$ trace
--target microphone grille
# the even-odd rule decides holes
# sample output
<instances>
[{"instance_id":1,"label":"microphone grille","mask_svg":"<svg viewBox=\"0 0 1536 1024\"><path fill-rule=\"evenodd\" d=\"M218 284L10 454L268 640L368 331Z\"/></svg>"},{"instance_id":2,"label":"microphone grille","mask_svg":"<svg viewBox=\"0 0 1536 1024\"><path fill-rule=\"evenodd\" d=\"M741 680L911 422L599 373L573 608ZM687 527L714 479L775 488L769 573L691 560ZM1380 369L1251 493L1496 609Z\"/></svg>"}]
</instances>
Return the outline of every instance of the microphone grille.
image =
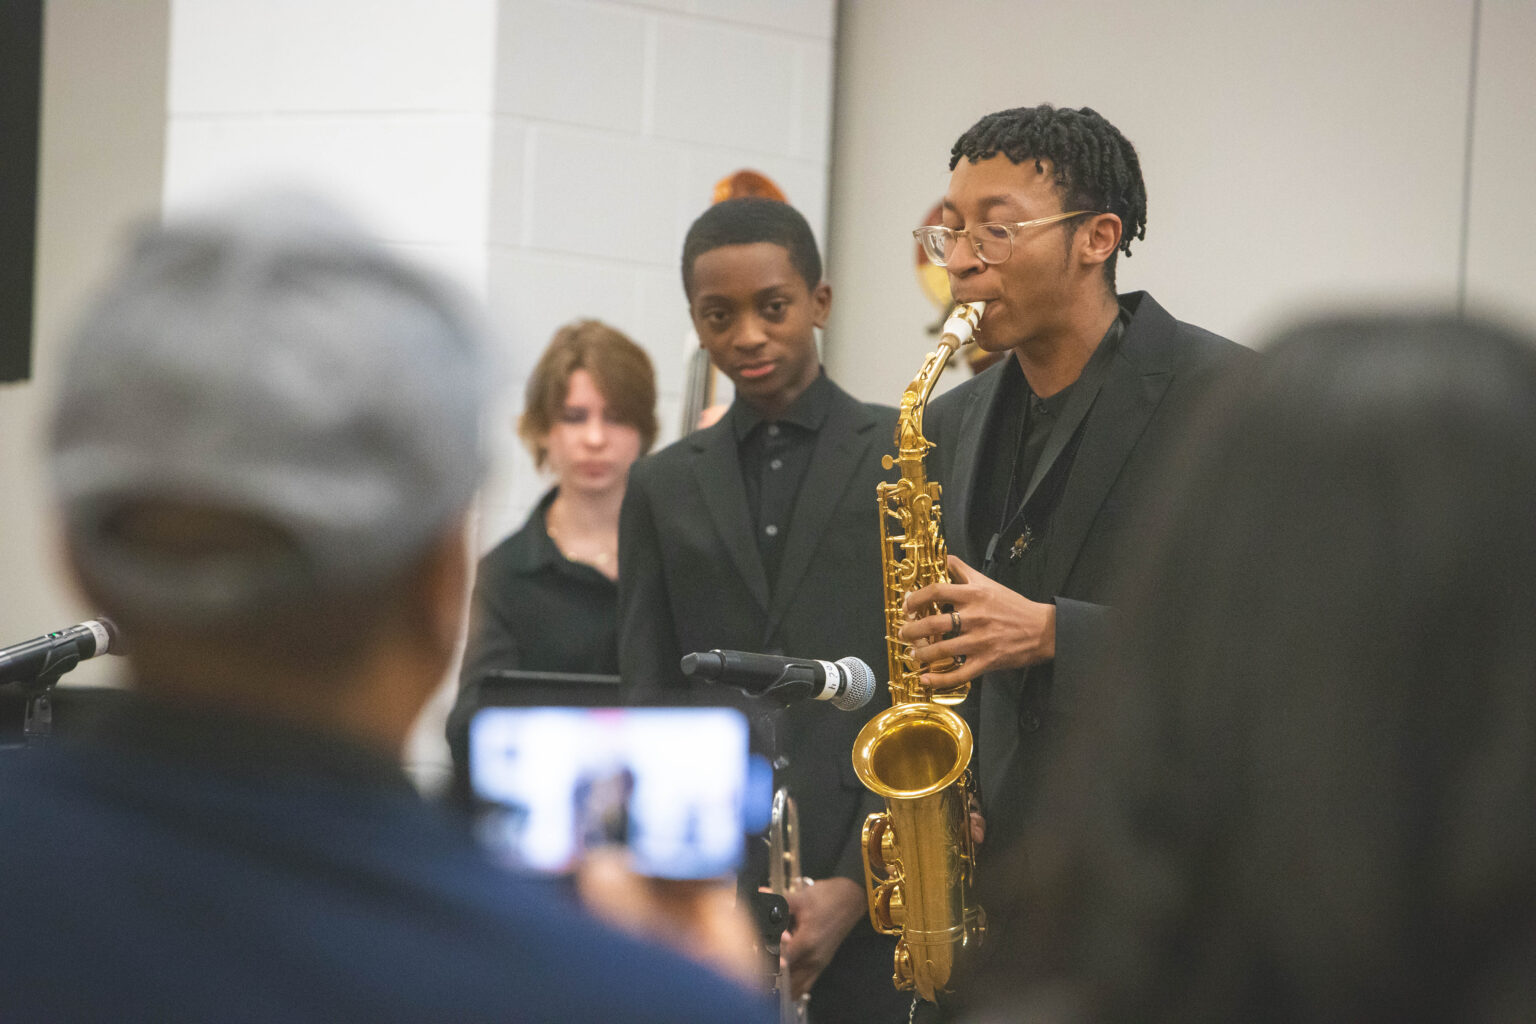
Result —
<instances>
[{"instance_id":1,"label":"microphone grille","mask_svg":"<svg viewBox=\"0 0 1536 1024\"><path fill-rule=\"evenodd\" d=\"M869 665L857 657L849 656L839 660L836 664L842 668L848 677L848 686L831 699L831 703L840 710L855 710L867 704L874 694L876 687L876 677Z\"/></svg>"}]
</instances>

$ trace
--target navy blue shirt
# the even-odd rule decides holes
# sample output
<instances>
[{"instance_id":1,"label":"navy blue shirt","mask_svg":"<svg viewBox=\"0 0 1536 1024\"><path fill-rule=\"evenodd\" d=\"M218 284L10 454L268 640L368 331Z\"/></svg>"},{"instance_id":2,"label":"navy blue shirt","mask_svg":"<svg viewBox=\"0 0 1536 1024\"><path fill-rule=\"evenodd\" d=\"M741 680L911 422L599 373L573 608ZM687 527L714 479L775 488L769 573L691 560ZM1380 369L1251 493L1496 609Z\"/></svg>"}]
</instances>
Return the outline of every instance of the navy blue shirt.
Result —
<instances>
[{"instance_id":1,"label":"navy blue shirt","mask_svg":"<svg viewBox=\"0 0 1536 1024\"><path fill-rule=\"evenodd\" d=\"M0 752L0 875L8 881L0 913L0 1019L11 1021L653 1021L771 1020L759 998L680 958L609 931L540 885L515 878L490 863L464 831L419 798L393 760L334 738L250 720L186 711L135 698L116 709L90 736L44 748Z\"/></svg>"}]
</instances>

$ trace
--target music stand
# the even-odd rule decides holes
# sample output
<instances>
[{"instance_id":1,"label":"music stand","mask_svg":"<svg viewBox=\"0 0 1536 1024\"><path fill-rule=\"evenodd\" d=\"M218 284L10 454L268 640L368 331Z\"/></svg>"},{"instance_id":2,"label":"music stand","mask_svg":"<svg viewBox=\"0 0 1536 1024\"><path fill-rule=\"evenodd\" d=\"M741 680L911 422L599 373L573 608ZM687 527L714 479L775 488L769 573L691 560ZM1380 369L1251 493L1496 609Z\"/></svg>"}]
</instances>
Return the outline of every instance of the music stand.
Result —
<instances>
[{"instance_id":1,"label":"music stand","mask_svg":"<svg viewBox=\"0 0 1536 1024\"><path fill-rule=\"evenodd\" d=\"M568 706L596 707L620 705L620 678L616 675L509 669L492 669L482 675L477 710L483 707Z\"/></svg>"}]
</instances>

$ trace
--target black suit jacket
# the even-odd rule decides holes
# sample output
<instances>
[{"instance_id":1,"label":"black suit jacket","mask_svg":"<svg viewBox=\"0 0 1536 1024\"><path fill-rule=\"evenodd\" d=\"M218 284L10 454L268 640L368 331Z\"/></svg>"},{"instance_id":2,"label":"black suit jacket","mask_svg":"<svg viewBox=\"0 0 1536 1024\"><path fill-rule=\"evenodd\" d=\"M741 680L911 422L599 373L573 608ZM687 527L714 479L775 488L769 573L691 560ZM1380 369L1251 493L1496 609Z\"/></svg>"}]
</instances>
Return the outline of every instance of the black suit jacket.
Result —
<instances>
[{"instance_id":1,"label":"black suit jacket","mask_svg":"<svg viewBox=\"0 0 1536 1024\"><path fill-rule=\"evenodd\" d=\"M745 708L782 757L777 782L789 787L798 804L804 873L813 878L840 875L864 882L858 846L864 815L880 805L856 779L851 766L852 743L862 723L890 702L884 685L865 709L844 713L821 701L806 701L779 711L723 685L693 683L682 675L678 664L683 654L719 647L833 661L850 654L864 659L884 681L886 666L876 484L889 476L879 462L892 448L895 410L862 404L836 388L798 494L783 551L777 588L771 593L758 549L729 417L635 464L631 472L620 522L619 666L627 697L637 703L674 702L728 703Z\"/></svg>"},{"instance_id":2,"label":"black suit jacket","mask_svg":"<svg viewBox=\"0 0 1536 1024\"><path fill-rule=\"evenodd\" d=\"M728 418L636 463L631 472L620 523L619 660L622 683L631 701L729 703L743 708L773 732L782 758L775 782L788 786L798 803L803 873L812 878L847 877L864 886L860 842L864 818L883 804L858 781L852 769L852 744L863 723L890 703L883 684L865 709L846 713L820 701L806 701L776 712L726 686L693 683L682 676L678 663L683 654L720 647L833 661L852 654L869 664L883 683L887 676L876 485L890 476L879 463L893 448L895 410L860 403L836 388L795 502L775 588L771 593L755 539L735 438ZM894 940L874 933L866 918L854 927L812 989L811 1018L815 1024L866 1024L906 1020L910 996L896 991L891 982Z\"/></svg>"},{"instance_id":3,"label":"black suit jacket","mask_svg":"<svg viewBox=\"0 0 1536 1024\"><path fill-rule=\"evenodd\" d=\"M1162 483L1164 463L1186 433L1191 410L1222 370L1249 352L1243 346L1173 318L1149 295L1141 291L1119 298L1133 316L1086 419L1047 542L1041 594L1025 595L1057 605L1055 661L1026 671L989 673L977 688L978 754L982 803L988 822L987 852L998 852L1018 837L1033 810L1043 750L1104 642L1109 601L1128 553L1145 531L1151 496ZM1002 420L999 397L1004 364L999 364L930 403L924 433L938 446L931 454L932 474L942 483L943 520L948 550L979 570L989 538L969 535L970 508L984 473L1007 472L1009 467L980 465L983 437Z\"/></svg>"}]
</instances>

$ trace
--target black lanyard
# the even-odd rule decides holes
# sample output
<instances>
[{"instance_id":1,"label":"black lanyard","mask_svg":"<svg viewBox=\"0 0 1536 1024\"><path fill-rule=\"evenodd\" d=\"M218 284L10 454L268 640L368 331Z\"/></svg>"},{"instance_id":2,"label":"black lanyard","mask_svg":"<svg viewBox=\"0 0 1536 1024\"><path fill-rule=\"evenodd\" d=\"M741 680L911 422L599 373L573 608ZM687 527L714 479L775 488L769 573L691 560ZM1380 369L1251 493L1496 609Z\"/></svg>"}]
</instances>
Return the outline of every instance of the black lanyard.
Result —
<instances>
[{"instance_id":1,"label":"black lanyard","mask_svg":"<svg viewBox=\"0 0 1536 1024\"><path fill-rule=\"evenodd\" d=\"M1027 510L1033 498L1091 409L1125 332L1128 317L1123 309L1108 330L1075 383L1060 416L1053 425L1044 450L1034 468L1028 486L1017 506L1013 505L1019 456L1029 421L1028 395L1026 401L1024 422L1017 436L1009 484L999 528L989 541L985 555L983 572L991 577L996 567L997 547L1002 536L1010 531ZM1023 533L1013 547L1009 557L1016 561L1034 538L1027 524Z\"/></svg>"}]
</instances>

